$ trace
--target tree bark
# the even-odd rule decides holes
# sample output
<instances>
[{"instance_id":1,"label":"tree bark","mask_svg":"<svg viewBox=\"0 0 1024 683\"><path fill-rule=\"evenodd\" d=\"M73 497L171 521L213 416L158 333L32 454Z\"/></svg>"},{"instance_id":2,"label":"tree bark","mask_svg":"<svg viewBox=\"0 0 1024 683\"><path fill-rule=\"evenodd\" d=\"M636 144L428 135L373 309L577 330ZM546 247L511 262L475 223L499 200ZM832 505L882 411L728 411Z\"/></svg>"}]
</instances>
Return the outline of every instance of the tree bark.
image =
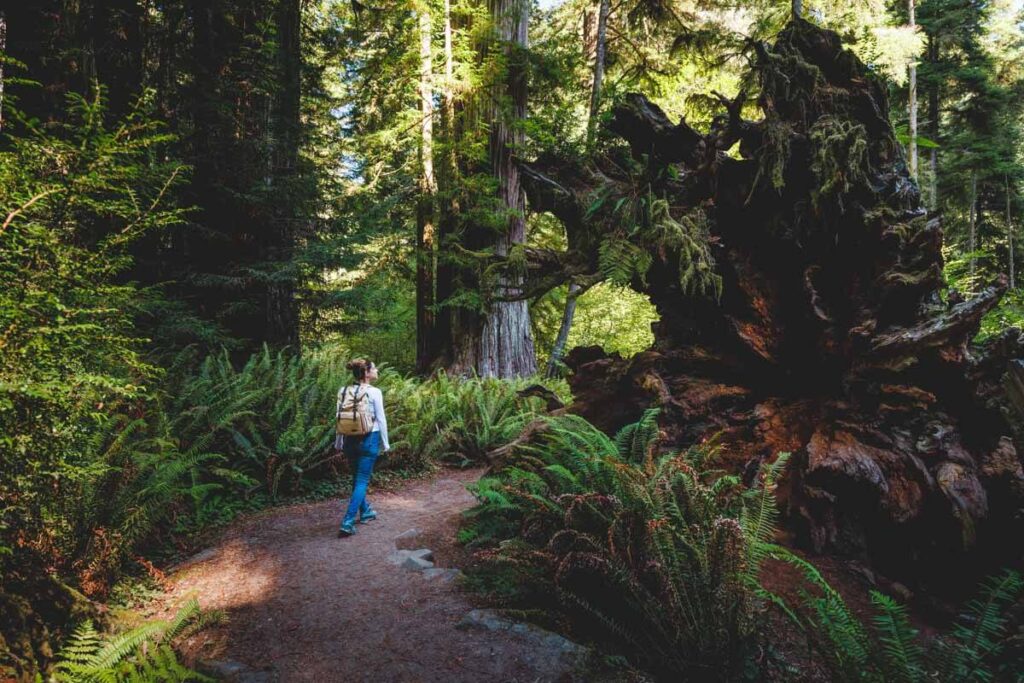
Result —
<instances>
[{"instance_id":1,"label":"tree bark","mask_svg":"<svg viewBox=\"0 0 1024 683\"><path fill-rule=\"evenodd\" d=\"M975 253L977 245L977 171L972 169L971 176L970 205L969 210L969 240L968 244L969 258L969 272L972 277L974 276L976 267L976 260Z\"/></svg>"},{"instance_id":2,"label":"tree bark","mask_svg":"<svg viewBox=\"0 0 1024 683\"><path fill-rule=\"evenodd\" d=\"M933 75L932 86L929 93L929 131L932 141L937 143L939 139L941 114L939 96L939 84ZM929 149L930 182L929 203L929 209L934 212L938 210L939 203L938 156L938 150L934 146ZM938 62L938 47L934 37L928 36L928 50L929 58L933 65Z\"/></svg>"},{"instance_id":3,"label":"tree bark","mask_svg":"<svg viewBox=\"0 0 1024 683\"><path fill-rule=\"evenodd\" d=\"M592 143L601 102L601 95L605 68L607 23L610 10L610 0L600 0L597 24L590 106L588 121L588 144Z\"/></svg>"},{"instance_id":4,"label":"tree bark","mask_svg":"<svg viewBox=\"0 0 1024 683\"><path fill-rule=\"evenodd\" d=\"M568 287L567 297L562 319L547 365L545 375L550 378L558 377L560 362L566 346L574 316L580 286L573 281Z\"/></svg>"},{"instance_id":5,"label":"tree bark","mask_svg":"<svg viewBox=\"0 0 1024 683\"><path fill-rule=\"evenodd\" d=\"M436 187L433 164L433 126L434 106L432 50L432 21L428 6L424 1L419 7L420 77L419 89L421 118L419 151L420 171L417 211L417 274L416 278L417 344L416 366L419 372L426 373L434 361L435 314L434 309L435 235L434 214Z\"/></svg>"},{"instance_id":6,"label":"tree bark","mask_svg":"<svg viewBox=\"0 0 1024 683\"><path fill-rule=\"evenodd\" d=\"M917 71L915 62L911 62L909 66L909 85L908 89L909 109L909 168L911 178L916 182L918 178L918 146L917 142L918 130L917 79ZM908 0L909 25L911 29L916 29L915 6L915 0Z\"/></svg>"},{"instance_id":7,"label":"tree bark","mask_svg":"<svg viewBox=\"0 0 1024 683\"><path fill-rule=\"evenodd\" d=\"M0 132L2 132L3 126L3 107L4 85L4 59L6 59L6 34L7 30L6 17L4 10L0 9Z\"/></svg>"},{"instance_id":8,"label":"tree bark","mask_svg":"<svg viewBox=\"0 0 1024 683\"><path fill-rule=\"evenodd\" d=\"M287 274L277 274L267 286L267 327L266 340L274 346L290 346L297 350L299 345L298 314L294 278L289 274L294 253L300 201L298 158L301 127L301 0L278 0L276 11L278 62L281 80L276 103L271 104L275 110L273 126L275 141L272 149L273 165L272 182L278 191L272 223L268 228L266 257Z\"/></svg>"},{"instance_id":9,"label":"tree bark","mask_svg":"<svg viewBox=\"0 0 1024 683\"><path fill-rule=\"evenodd\" d=\"M600 0L595 40L590 107L588 116L587 139L588 145L592 144L596 132L601 100L601 93L605 67L607 24L610 8L610 0ZM573 321L580 288L577 283L573 282L569 284L565 306L557 335L546 368L546 377L557 377L559 370L560 362L565 349Z\"/></svg>"},{"instance_id":10,"label":"tree bark","mask_svg":"<svg viewBox=\"0 0 1024 683\"><path fill-rule=\"evenodd\" d=\"M455 236L459 205L456 193L458 166L456 151L458 136L456 129L456 104L454 92L454 67L453 32L450 0L444 0L443 32L444 36L444 76L441 95L441 123L443 134L437 185L439 192L439 214L437 238L435 301L438 307L435 316L435 333L433 343L434 364L450 366L454 352L452 334L454 322L449 302L454 292L453 268L449 251Z\"/></svg>"},{"instance_id":11,"label":"tree bark","mask_svg":"<svg viewBox=\"0 0 1024 683\"><path fill-rule=\"evenodd\" d=\"M526 139L520 125L525 116L527 91L525 55L530 6L529 0L489 0L489 15L494 27L486 50L501 47L505 70L489 92L486 116L490 127L488 147L491 171L498 184L497 210L503 214L506 228L492 243L495 256L506 257L514 247L525 242L525 195L521 184L520 169L514 155ZM466 310L462 316L461 330L454 340L457 346L452 369L459 374L474 372L481 376L507 378L533 375L537 371L528 304L524 299L515 300L523 286L524 273L508 272L498 276L491 291L481 292L485 299L485 310L479 314Z\"/></svg>"},{"instance_id":12,"label":"tree bark","mask_svg":"<svg viewBox=\"0 0 1024 683\"><path fill-rule=\"evenodd\" d=\"M1011 196L1008 175L1004 176L1006 184L1006 216L1007 230L1008 250L1009 282L1008 286L1011 291L1015 289L1015 272L1013 228L1011 209Z\"/></svg>"}]
</instances>

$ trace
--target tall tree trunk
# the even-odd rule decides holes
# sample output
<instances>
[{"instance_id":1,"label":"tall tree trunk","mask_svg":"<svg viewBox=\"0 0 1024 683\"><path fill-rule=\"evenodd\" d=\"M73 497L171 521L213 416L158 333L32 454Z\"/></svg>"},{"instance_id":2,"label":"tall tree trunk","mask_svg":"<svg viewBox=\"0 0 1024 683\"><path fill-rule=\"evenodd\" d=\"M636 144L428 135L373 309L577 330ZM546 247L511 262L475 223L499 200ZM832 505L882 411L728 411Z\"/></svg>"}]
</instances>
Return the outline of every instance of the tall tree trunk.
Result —
<instances>
[{"instance_id":1,"label":"tall tree trunk","mask_svg":"<svg viewBox=\"0 0 1024 683\"><path fill-rule=\"evenodd\" d=\"M0 9L0 131L2 131L3 123L3 97L4 93L3 89L4 67L4 60L6 57L6 17L4 10Z\"/></svg>"},{"instance_id":2,"label":"tall tree trunk","mask_svg":"<svg viewBox=\"0 0 1024 683\"><path fill-rule=\"evenodd\" d=\"M300 143L301 85L301 0L278 0L276 15L278 60L280 78L273 125L275 136L273 151L273 181L278 192L272 224L269 228L267 257L280 269L290 272L290 264L293 259L301 191L299 187L298 151ZM292 275L277 275L267 286L267 341L274 345L298 347L298 308L295 296L295 283Z\"/></svg>"},{"instance_id":3,"label":"tall tree trunk","mask_svg":"<svg viewBox=\"0 0 1024 683\"><path fill-rule=\"evenodd\" d=\"M588 144L593 142L601 100L601 93L605 68L607 22L610 9L610 0L599 0L600 4L599 9L596 36L595 52L588 124Z\"/></svg>"},{"instance_id":4,"label":"tall tree trunk","mask_svg":"<svg viewBox=\"0 0 1024 683\"><path fill-rule=\"evenodd\" d=\"M933 74L931 87L929 93L929 132L932 142L938 142L939 138L941 112L939 98L939 83ZM929 149L930 182L929 203L929 209L933 212L938 211L939 199L938 166L938 150L934 146ZM938 48L935 40L929 35L928 42L928 49L929 61L934 65L938 60Z\"/></svg>"},{"instance_id":5,"label":"tall tree trunk","mask_svg":"<svg viewBox=\"0 0 1024 683\"><path fill-rule=\"evenodd\" d=\"M419 10L420 62L420 80L419 87L421 122L419 151L420 171L417 211L417 275L416 279L417 369L421 372L426 372L434 360L434 268L435 248L434 203L436 191L433 163L433 103L432 24L428 6L424 1Z\"/></svg>"},{"instance_id":6,"label":"tall tree trunk","mask_svg":"<svg viewBox=\"0 0 1024 683\"><path fill-rule=\"evenodd\" d=\"M971 180L970 205L969 212L969 241L968 246L969 254L969 272L972 277L975 273L976 265L976 259L974 253L976 249L977 237L977 171L972 169Z\"/></svg>"},{"instance_id":7,"label":"tall tree trunk","mask_svg":"<svg viewBox=\"0 0 1024 683\"><path fill-rule=\"evenodd\" d=\"M802 18L803 12L803 5L802 0L791 0L791 8L792 16L796 18Z\"/></svg>"},{"instance_id":8,"label":"tall tree trunk","mask_svg":"<svg viewBox=\"0 0 1024 683\"><path fill-rule=\"evenodd\" d=\"M569 283L567 297L562 319L546 368L545 375L550 378L557 377L560 373L560 362L565 351L574 316L580 286L575 283Z\"/></svg>"},{"instance_id":9,"label":"tall tree trunk","mask_svg":"<svg viewBox=\"0 0 1024 683\"><path fill-rule=\"evenodd\" d=\"M911 177L916 181L918 180L918 147L917 143L918 127L917 82L917 74L916 63L911 62L909 66L909 91L908 95L909 103L909 168ZM915 5L915 0L908 0L909 25L912 30L916 28Z\"/></svg>"},{"instance_id":10,"label":"tall tree trunk","mask_svg":"<svg viewBox=\"0 0 1024 683\"><path fill-rule=\"evenodd\" d=\"M1006 217L1008 246L1009 286L1010 290L1015 289L1015 270L1014 251L1013 228L1011 209L1011 196L1008 175L1004 176L1006 184Z\"/></svg>"},{"instance_id":11,"label":"tall tree trunk","mask_svg":"<svg viewBox=\"0 0 1024 683\"><path fill-rule=\"evenodd\" d=\"M494 253L506 257L514 246L525 242L525 195L521 184L520 171L513 154L524 142L524 134L519 125L526 113L526 70L524 62L530 6L529 0L489 0L489 12L493 27L487 51L499 46L503 51L505 74L492 87L487 100L487 118L489 125L489 164L498 186L498 210L506 216L506 230L492 241ZM528 304L525 300L507 301L502 298L518 296L523 283L523 274L509 274L498 277L492 294L497 295L479 316L467 311L460 333L455 340L457 347L452 368L461 375L473 370L481 376L506 378L532 375L537 372Z\"/></svg>"},{"instance_id":12,"label":"tall tree trunk","mask_svg":"<svg viewBox=\"0 0 1024 683\"><path fill-rule=\"evenodd\" d=\"M451 365L453 352L452 329L453 324L451 307L446 304L454 292L453 279L453 270L448 249L454 236L459 207L455 191L458 168L456 154L457 135L455 122L454 63L451 11L451 0L444 0L443 32L444 36L444 76L441 95L441 123L443 134L443 142L437 185L440 195L438 228L436 240L437 246L435 300L438 306L435 318L433 348L434 362L443 365Z\"/></svg>"}]
</instances>

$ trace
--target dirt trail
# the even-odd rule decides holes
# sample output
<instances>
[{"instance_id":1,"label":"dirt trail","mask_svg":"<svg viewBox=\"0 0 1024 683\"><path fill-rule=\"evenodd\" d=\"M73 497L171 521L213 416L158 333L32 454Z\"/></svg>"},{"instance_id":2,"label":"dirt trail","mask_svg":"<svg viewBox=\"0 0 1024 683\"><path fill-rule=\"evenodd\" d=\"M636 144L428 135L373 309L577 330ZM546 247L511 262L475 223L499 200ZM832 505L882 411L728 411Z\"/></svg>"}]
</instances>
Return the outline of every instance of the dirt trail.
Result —
<instances>
[{"instance_id":1,"label":"dirt trail","mask_svg":"<svg viewBox=\"0 0 1024 683\"><path fill-rule=\"evenodd\" d=\"M194 594L205 608L225 610L229 620L188 644L189 655L229 663L239 671L230 678L243 681L525 681L571 680L574 659L533 631L455 627L474 608L456 585L444 577L432 577L394 564L395 537L413 528L423 531L422 545L433 549L437 566L450 566L458 514L475 502L464 485L480 476L480 470L445 471L390 493L370 493L380 519L358 527L359 533L350 539L335 537L342 505L339 499L272 510L243 519L229 528L214 547L200 553L171 574L165 605L173 606Z\"/></svg>"}]
</instances>

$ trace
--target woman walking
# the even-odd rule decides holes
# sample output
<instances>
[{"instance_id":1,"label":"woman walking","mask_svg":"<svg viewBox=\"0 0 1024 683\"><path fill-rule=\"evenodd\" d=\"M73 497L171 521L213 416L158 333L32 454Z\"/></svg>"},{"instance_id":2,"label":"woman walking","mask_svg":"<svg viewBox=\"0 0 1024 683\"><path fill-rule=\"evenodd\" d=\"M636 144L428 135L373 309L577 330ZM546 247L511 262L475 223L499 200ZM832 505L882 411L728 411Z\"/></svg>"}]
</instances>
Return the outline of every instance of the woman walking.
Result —
<instances>
[{"instance_id":1,"label":"woman walking","mask_svg":"<svg viewBox=\"0 0 1024 683\"><path fill-rule=\"evenodd\" d=\"M352 493L339 530L339 537L347 537L356 533L355 522L369 522L377 518L377 513L366 499L366 493L378 455L389 450L387 427L381 390L371 385L378 377L377 369L372 362L362 359L355 359L346 366L351 370L356 383L339 388L337 406L337 434L336 447L343 451L348 460L353 477Z\"/></svg>"}]
</instances>

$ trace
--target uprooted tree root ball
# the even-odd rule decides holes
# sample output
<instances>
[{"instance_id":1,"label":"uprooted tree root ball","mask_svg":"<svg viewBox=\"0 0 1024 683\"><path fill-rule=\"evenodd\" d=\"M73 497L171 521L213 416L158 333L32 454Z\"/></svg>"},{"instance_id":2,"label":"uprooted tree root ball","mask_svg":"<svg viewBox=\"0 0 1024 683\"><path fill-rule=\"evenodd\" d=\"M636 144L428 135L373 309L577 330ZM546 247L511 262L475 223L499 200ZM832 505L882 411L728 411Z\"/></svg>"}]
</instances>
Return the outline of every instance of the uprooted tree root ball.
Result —
<instances>
[{"instance_id":1,"label":"uprooted tree root ball","mask_svg":"<svg viewBox=\"0 0 1024 683\"><path fill-rule=\"evenodd\" d=\"M727 111L702 135L683 122L674 124L648 99L633 94L616 108L610 129L629 143L587 163L544 157L524 169L533 210L553 212L566 226L571 250L527 252L530 294L569 280L585 287L610 275L602 270L610 239L645 249L645 259L632 258L631 286L648 295L660 314L653 348L628 361L594 349L577 349L568 358L576 400L573 410L611 431L637 418L648 405L659 405L667 447L687 446L717 436L733 470L749 472L784 450L795 454L779 497L791 527L814 549L851 553L901 577L961 580L969 548L973 570L1019 555L1024 479L1020 454L1024 434L1003 383L1012 360L1022 354L1024 340L1015 329L979 348L970 344L984 314L997 304L1007 285L1000 279L966 300L953 290L943 296L940 220L926 214L889 121L883 84L832 33L799 19L791 22L772 46L756 45L752 78L759 89L760 122L743 119L744 95L723 102ZM683 225L699 211L713 263L705 265L688 240L651 240L655 202ZM644 194L648 205L635 225L624 225L623 208Z\"/></svg>"}]
</instances>

